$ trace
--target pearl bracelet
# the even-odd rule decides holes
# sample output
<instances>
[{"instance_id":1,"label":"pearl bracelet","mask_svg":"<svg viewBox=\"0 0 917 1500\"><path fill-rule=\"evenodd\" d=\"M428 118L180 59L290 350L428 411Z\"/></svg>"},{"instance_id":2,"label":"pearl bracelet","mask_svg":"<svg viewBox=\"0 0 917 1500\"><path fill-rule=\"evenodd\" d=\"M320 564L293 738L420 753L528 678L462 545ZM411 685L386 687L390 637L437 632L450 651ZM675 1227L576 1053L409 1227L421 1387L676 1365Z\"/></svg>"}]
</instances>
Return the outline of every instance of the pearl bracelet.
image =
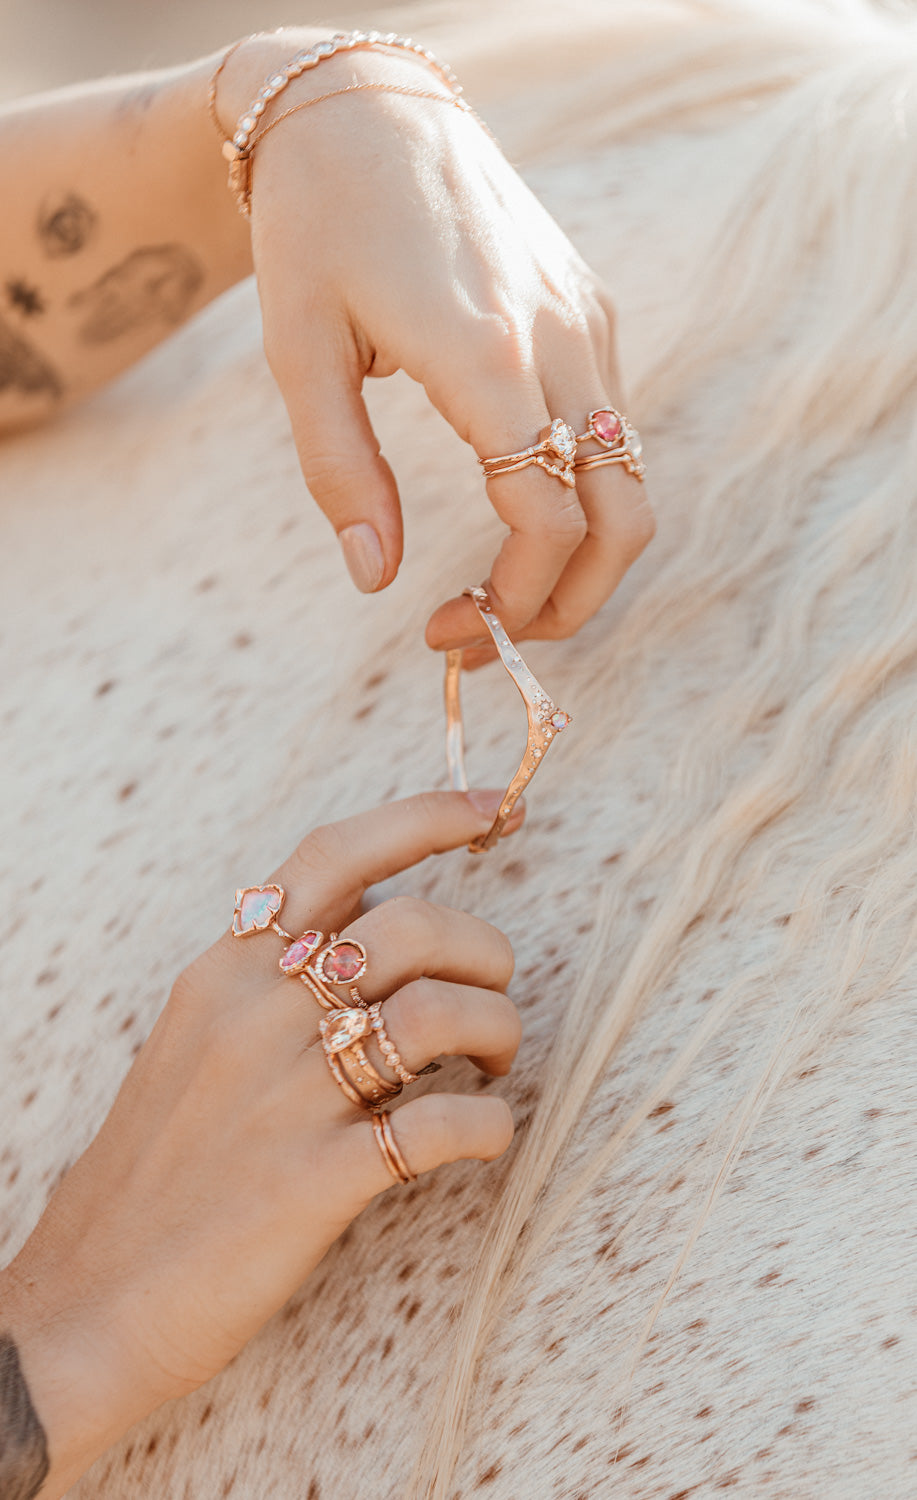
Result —
<instances>
[{"instance_id":1,"label":"pearl bracelet","mask_svg":"<svg viewBox=\"0 0 917 1500\"><path fill-rule=\"evenodd\" d=\"M238 200L240 212L249 217L251 209L251 156L255 147L272 126L258 127L271 101L299 76L339 53L358 50L395 49L410 52L433 69L448 89L448 95L405 89L395 85L350 85L322 98L374 88L389 92L413 94L418 97L441 99L467 111L468 107L461 98L462 88L451 69L436 59L432 52L409 37L390 33L354 31L348 33L336 33L333 37L301 50L286 64L268 77L251 105L239 118L233 136L223 138L222 153L229 163L229 185ZM211 115L222 134L215 106L217 80L231 55L242 42L236 42L224 55L210 81L208 100ZM317 98L306 103L321 102Z\"/></svg>"}]
</instances>

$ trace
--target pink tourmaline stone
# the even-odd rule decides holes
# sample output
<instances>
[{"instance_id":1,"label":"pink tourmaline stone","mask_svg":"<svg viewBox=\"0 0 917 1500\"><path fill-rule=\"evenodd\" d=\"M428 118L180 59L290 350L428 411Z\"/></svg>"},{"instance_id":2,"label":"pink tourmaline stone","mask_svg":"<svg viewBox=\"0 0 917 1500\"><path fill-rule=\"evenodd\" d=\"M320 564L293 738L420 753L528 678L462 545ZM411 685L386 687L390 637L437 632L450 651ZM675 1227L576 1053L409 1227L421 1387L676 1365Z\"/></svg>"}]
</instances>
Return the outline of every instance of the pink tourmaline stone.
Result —
<instances>
[{"instance_id":1,"label":"pink tourmaline stone","mask_svg":"<svg viewBox=\"0 0 917 1500\"><path fill-rule=\"evenodd\" d=\"M355 979L365 960L360 949L348 942L340 942L326 952L321 961L321 973L328 981L334 983L347 983Z\"/></svg>"},{"instance_id":2,"label":"pink tourmaline stone","mask_svg":"<svg viewBox=\"0 0 917 1500\"><path fill-rule=\"evenodd\" d=\"M620 421L611 410L596 412L592 418L592 426L595 433L602 442L612 446L620 442L623 435L623 429Z\"/></svg>"},{"instance_id":3,"label":"pink tourmaline stone","mask_svg":"<svg viewBox=\"0 0 917 1500\"><path fill-rule=\"evenodd\" d=\"M550 721L555 730L560 731L569 725L571 721L570 716L565 712L559 709L552 716Z\"/></svg>"},{"instance_id":4,"label":"pink tourmaline stone","mask_svg":"<svg viewBox=\"0 0 917 1500\"><path fill-rule=\"evenodd\" d=\"M304 964L312 955L320 944L321 935L317 932L311 931L304 934L286 949L279 961L281 970L288 971Z\"/></svg>"},{"instance_id":5,"label":"pink tourmaline stone","mask_svg":"<svg viewBox=\"0 0 917 1500\"><path fill-rule=\"evenodd\" d=\"M267 927L280 910L283 898L277 890L259 888L250 888L243 893L238 912L238 927L243 932L256 931Z\"/></svg>"}]
</instances>

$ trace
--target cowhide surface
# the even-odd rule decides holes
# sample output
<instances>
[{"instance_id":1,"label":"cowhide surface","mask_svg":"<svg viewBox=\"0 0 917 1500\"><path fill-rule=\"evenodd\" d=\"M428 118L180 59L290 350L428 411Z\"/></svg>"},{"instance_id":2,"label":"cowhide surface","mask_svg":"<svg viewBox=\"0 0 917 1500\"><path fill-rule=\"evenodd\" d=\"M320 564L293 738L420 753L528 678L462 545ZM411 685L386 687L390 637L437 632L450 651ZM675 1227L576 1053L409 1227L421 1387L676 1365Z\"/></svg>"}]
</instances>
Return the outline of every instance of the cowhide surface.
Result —
<instances>
[{"instance_id":1,"label":"cowhide surface","mask_svg":"<svg viewBox=\"0 0 917 1500\"><path fill-rule=\"evenodd\" d=\"M7 1257L21 1244L62 1172L92 1136L181 967L227 923L235 887L259 879L313 823L444 782L440 662L423 648L421 626L437 599L484 574L497 535L472 457L401 377L370 391L375 422L403 489L408 557L398 582L380 598L362 599L350 587L329 530L304 491L281 402L262 357L255 290L242 286L114 387L52 427L5 443L2 452L2 823L0 1248ZM695 1222L715 1152L710 1136L773 1041L773 1008L763 999L738 1011L537 1259L503 1313L483 1360L455 1487L457 1500L710 1500L721 1492L777 1500L904 1500L917 1495L917 1199L913 1161L917 1014L900 989L837 1029L816 1060L776 1090L705 1224L630 1376L639 1334ZM451 1352L452 1321L490 1209L513 1166L514 1151L491 1168L464 1162L377 1199L294 1297L220 1378L131 1431L73 1490L80 1500L357 1500L401 1495ZM613 894L621 857L648 827L676 757L740 663L753 609L741 592L673 641L618 722L613 680L592 681L629 606L690 530L692 495L684 476L718 434L688 419L645 431L660 535L615 600L575 641L530 648L532 666L573 712L576 724L532 789L527 831L482 862L456 853L393 884L481 912L513 938L526 1036L515 1073L499 1083L524 1128L602 888ZM741 193L768 121L767 108L606 140L601 116L623 74L612 27L574 45L555 38L570 98L578 49L590 81L580 121L569 108L555 136L543 128L539 91L551 75L551 26L545 23L530 71L520 60L525 11L508 6L475 64L476 31L458 47L470 85L536 189L611 286L619 306L625 372L639 369L670 318L716 216ZM766 961L773 934L743 912L695 933L674 978L644 1011L584 1114L574 1157L601 1141L610 1110L650 1088L717 988ZM501 673L483 672L466 689L472 766L490 784L515 763L521 712ZM661 869L621 916L620 950L633 943L666 878ZM475 1089L483 1080L458 1061L436 1080ZM803 846L789 855L788 883L805 875ZM615 1227L647 1198L622 1243Z\"/></svg>"}]
</instances>

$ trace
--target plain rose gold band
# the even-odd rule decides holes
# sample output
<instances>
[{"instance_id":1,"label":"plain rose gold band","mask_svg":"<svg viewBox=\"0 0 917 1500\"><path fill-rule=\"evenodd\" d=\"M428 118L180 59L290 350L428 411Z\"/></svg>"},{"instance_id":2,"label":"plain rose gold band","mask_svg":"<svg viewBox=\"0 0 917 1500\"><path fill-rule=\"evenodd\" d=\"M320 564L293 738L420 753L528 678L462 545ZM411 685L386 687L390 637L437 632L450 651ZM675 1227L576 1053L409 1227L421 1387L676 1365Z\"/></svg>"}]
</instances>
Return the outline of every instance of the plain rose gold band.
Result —
<instances>
[{"instance_id":1,"label":"plain rose gold band","mask_svg":"<svg viewBox=\"0 0 917 1500\"><path fill-rule=\"evenodd\" d=\"M402 1186L416 1180L416 1175L408 1166L395 1138L389 1114L385 1112L380 1112L374 1115L371 1122L374 1136L385 1164L393 1178Z\"/></svg>"}]
</instances>

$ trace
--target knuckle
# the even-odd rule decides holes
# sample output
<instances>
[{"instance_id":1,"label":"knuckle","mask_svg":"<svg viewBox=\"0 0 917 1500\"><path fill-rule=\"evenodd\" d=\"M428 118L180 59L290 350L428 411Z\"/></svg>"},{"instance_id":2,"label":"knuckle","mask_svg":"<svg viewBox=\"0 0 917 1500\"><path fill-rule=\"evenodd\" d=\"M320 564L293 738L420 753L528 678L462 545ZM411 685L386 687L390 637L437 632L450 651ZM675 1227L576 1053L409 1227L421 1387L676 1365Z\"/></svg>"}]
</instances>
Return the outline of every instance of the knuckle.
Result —
<instances>
[{"instance_id":1,"label":"knuckle","mask_svg":"<svg viewBox=\"0 0 917 1500\"><path fill-rule=\"evenodd\" d=\"M442 826L444 815L452 805L452 794L435 791L427 791L414 795L410 800L411 809L415 811L431 841L435 838Z\"/></svg>"},{"instance_id":2,"label":"knuckle","mask_svg":"<svg viewBox=\"0 0 917 1500\"><path fill-rule=\"evenodd\" d=\"M515 379L532 367L532 345L530 331L510 315L505 313L488 315L482 321L474 337L479 365L498 377Z\"/></svg>"},{"instance_id":3,"label":"knuckle","mask_svg":"<svg viewBox=\"0 0 917 1500\"><path fill-rule=\"evenodd\" d=\"M447 1097L434 1093L413 1101L411 1107L421 1127L421 1133L431 1156L436 1160L447 1160L454 1154L455 1134L455 1111Z\"/></svg>"},{"instance_id":4,"label":"knuckle","mask_svg":"<svg viewBox=\"0 0 917 1500\"><path fill-rule=\"evenodd\" d=\"M399 895L391 898L378 909L386 930L387 939L395 946L413 947L427 932L430 926L430 904L420 898L408 895Z\"/></svg>"},{"instance_id":5,"label":"knuckle","mask_svg":"<svg viewBox=\"0 0 917 1500\"><path fill-rule=\"evenodd\" d=\"M542 533L551 544L573 550L584 541L588 531L588 523L582 508L571 492L571 498L554 507L543 524Z\"/></svg>"},{"instance_id":6,"label":"knuckle","mask_svg":"<svg viewBox=\"0 0 917 1500\"><path fill-rule=\"evenodd\" d=\"M537 638L547 640L561 640L570 638L578 631L583 623L583 618L581 614L568 608L557 607L552 604L550 611L545 610L537 628Z\"/></svg>"},{"instance_id":7,"label":"knuckle","mask_svg":"<svg viewBox=\"0 0 917 1500\"><path fill-rule=\"evenodd\" d=\"M395 994L383 1009L395 1010L394 1024L401 1042L411 1053L436 1055L439 1049L434 1040L442 1034L443 1005L438 989L429 981L421 978L410 982Z\"/></svg>"},{"instance_id":8,"label":"knuckle","mask_svg":"<svg viewBox=\"0 0 917 1500\"><path fill-rule=\"evenodd\" d=\"M351 455L337 457L327 454L317 454L308 449L300 448L300 467L307 487L314 500L324 507L334 507L337 502L343 502L353 498L356 492L366 485L369 477L366 467L354 466Z\"/></svg>"},{"instance_id":9,"label":"knuckle","mask_svg":"<svg viewBox=\"0 0 917 1500\"><path fill-rule=\"evenodd\" d=\"M346 863L348 853L347 840L339 825L331 823L315 828L301 841L294 854L293 859L303 872L313 876L336 872Z\"/></svg>"}]
</instances>

